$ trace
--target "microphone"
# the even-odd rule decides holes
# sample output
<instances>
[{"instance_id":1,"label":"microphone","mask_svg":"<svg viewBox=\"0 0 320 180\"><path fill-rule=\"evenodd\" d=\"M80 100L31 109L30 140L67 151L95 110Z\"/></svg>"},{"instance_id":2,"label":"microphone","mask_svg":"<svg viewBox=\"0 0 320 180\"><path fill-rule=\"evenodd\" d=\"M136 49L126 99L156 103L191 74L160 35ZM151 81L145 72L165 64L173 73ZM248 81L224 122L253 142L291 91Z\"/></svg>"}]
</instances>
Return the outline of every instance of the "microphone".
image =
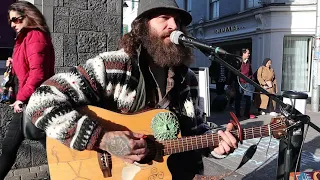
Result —
<instances>
[{"instance_id":1,"label":"microphone","mask_svg":"<svg viewBox=\"0 0 320 180\"><path fill-rule=\"evenodd\" d=\"M215 47L202 42L192 37L191 37L184 35L184 33L180 31L173 31L170 35L170 41L175 44L180 45L188 46L189 47L198 49L201 51L208 53L214 53L224 55L231 55L226 51L219 47Z\"/></svg>"}]
</instances>

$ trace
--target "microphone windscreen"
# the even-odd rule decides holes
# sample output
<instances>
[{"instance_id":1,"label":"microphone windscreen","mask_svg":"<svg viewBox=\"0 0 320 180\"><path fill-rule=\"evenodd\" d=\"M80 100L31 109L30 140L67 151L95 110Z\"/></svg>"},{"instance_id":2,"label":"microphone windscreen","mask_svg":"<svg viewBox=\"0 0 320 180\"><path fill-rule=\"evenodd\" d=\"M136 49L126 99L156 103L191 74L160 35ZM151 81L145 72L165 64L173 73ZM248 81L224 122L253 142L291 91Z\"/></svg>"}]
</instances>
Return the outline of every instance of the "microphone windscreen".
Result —
<instances>
[{"instance_id":1,"label":"microphone windscreen","mask_svg":"<svg viewBox=\"0 0 320 180\"><path fill-rule=\"evenodd\" d=\"M173 31L170 35L170 41L173 43L178 45L179 43L179 37L184 33L180 31Z\"/></svg>"}]
</instances>

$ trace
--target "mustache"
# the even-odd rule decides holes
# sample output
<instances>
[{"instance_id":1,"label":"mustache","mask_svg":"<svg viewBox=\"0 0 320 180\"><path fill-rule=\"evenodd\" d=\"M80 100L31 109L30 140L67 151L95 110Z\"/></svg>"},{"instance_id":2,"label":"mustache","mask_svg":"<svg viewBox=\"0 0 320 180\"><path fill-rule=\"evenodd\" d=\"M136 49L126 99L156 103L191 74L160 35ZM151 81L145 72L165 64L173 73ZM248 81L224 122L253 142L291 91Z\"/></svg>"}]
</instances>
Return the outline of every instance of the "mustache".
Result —
<instances>
[{"instance_id":1,"label":"mustache","mask_svg":"<svg viewBox=\"0 0 320 180\"><path fill-rule=\"evenodd\" d=\"M170 32L165 32L159 37L163 38L170 37L171 32L170 34Z\"/></svg>"}]
</instances>

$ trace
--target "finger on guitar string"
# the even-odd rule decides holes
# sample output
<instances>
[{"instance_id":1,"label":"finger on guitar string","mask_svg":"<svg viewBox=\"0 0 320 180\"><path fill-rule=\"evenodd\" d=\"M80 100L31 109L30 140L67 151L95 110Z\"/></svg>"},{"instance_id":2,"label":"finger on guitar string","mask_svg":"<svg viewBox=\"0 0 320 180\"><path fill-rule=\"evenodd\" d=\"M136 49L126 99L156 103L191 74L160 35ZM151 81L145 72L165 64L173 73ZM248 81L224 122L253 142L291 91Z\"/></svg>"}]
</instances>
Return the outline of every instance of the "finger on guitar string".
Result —
<instances>
[{"instance_id":1,"label":"finger on guitar string","mask_svg":"<svg viewBox=\"0 0 320 180\"><path fill-rule=\"evenodd\" d=\"M230 133L232 132L226 131L225 132L225 133L228 138L229 141L230 139L230 142L227 141L228 145L233 148L237 148L238 144L238 142L236 138Z\"/></svg>"},{"instance_id":2,"label":"finger on guitar string","mask_svg":"<svg viewBox=\"0 0 320 180\"><path fill-rule=\"evenodd\" d=\"M226 127L226 131L231 131L234 127L235 126L231 123L228 123Z\"/></svg>"},{"instance_id":3,"label":"finger on guitar string","mask_svg":"<svg viewBox=\"0 0 320 180\"><path fill-rule=\"evenodd\" d=\"M145 148L141 148L139 149L135 149L133 150L131 155L144 155L141 157L144 157L148 154L149 150L150 149Z\"/></svg>"},{"instance_id":4,"label":"finger on guitar string","mask_svg":"<svg viewBox=\"0 0 320 180\"><path fill-rule=\"evenodd\" d=\"M138 149L142 148L146 149L147 145L146 140L142 138L136 140L132 139L130 140L131 146L132 144L132 149Z\"/></svg>"},{"instance_id":5,"label":"finger on guitar string","mask_svg":"<svg viewBox=\"0 0 320 180\"><path fill-rule=\"evenodd\" d=\"M131 131L132 136L138 139L143 138L145 138L145 135L143 134L132 132Z\"/></svg>"},{"instance_id":6,"label":"finger on guitar string","mask_svg":"<svg viewBox=\"0 0 320 180\"><path fill-rule=\"evenodd\" d=\"M134 154L136 155L131 155L125 156L125 159L127 159L131 160L135 162L138 161L140 161L146 156L143 154L138 155Z\"/></svg>"},{"instance_id":7,"label":"finger on guitar string","mask_svg":"<svg viewBox=\"0 0 320 180\"><path fill-rule=\"evenodd\" d=\"M142 135L128 131L115 131L111 132L106 132L103 136L100 143L100 149L104 150L115 156L122 157L130 155L136 154L138 154L133 151L138 150L139 154L145 155L147 151L146 150L146 142Z\"/></svg>"},{"instance_id":8,"label":"finger on guitar string","mask_svg":"<svg viewBox=\"0 0 320 180\"><path fill-rule=\"evenodd\" d=\"M227 144L229 143L227 143L223 140L221 141L221 145L223 148L225 153L223 154L229 154L232 148Z\"/></svg>"},{"instance_id":9,"label":"finger on guitar string","mask_svg":"<svg viewBox=\"0 0 320 180\"><path fill-rule=\"evenodd\" d=\"M225 133L230 140L231 144L230 145L229 141L227 141L230 146L234 148L237 148L238 143L236 138L231 134L231 130L235 127L234 126L232 123L228 123L226 127Z\"/></svg>"},{"instance_id":10,"label":"finger on guitar string","mask_svg":"<svg viewBox=\"0 0 320 180\"><path fill-rule=\"evenodd\" d=\"M119 158L125 162L132 164L137 161L131 159L125 158Z\"/></svg>"},{"instance_id":11,"label":"finger on guitar string","mask_svg":"<svg viewBox=\"0 0 320 180\"><path fill-rule=\"evenodd\" d=\"M219 130L218 133L218 134L222 139L223 140L231 147L233 148L237 148L237 141L233 135L228 131L222 132L224 131Z\"/></svg>"},{"instance_id":12,"label":"finger on guitar string","mask_svg":"<svg viewBox=\"0 0 320 180\"><path fill-rule=\"evenodd\" d=\"M220 142L218 147L214 148L213 152L214 150L215 152L216 153L220 155L226 154L224 153L226 152L222 144L222 142Z\"/></svg>"}]
</instances>

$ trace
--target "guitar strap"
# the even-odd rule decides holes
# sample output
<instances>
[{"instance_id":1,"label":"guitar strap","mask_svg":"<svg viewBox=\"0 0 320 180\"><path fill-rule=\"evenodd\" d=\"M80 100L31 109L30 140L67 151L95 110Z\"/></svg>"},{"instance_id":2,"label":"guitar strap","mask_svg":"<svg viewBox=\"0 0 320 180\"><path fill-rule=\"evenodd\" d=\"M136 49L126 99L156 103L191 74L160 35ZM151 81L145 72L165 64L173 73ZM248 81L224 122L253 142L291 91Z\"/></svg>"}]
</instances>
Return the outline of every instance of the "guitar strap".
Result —
<instances>
[{"instance_id":1,"label":"guitar strap","mask_svg":"<svg viewBox=\"0 0 320 180\"><path fill-rule=\"evenodd\" d=\"M170 103L170 101L168 97L168 94L167 96L163 96L165 97L159 102L157 106L159 107L157 108L166 109L167 109Z\"/></svg>"}]
</instances>

